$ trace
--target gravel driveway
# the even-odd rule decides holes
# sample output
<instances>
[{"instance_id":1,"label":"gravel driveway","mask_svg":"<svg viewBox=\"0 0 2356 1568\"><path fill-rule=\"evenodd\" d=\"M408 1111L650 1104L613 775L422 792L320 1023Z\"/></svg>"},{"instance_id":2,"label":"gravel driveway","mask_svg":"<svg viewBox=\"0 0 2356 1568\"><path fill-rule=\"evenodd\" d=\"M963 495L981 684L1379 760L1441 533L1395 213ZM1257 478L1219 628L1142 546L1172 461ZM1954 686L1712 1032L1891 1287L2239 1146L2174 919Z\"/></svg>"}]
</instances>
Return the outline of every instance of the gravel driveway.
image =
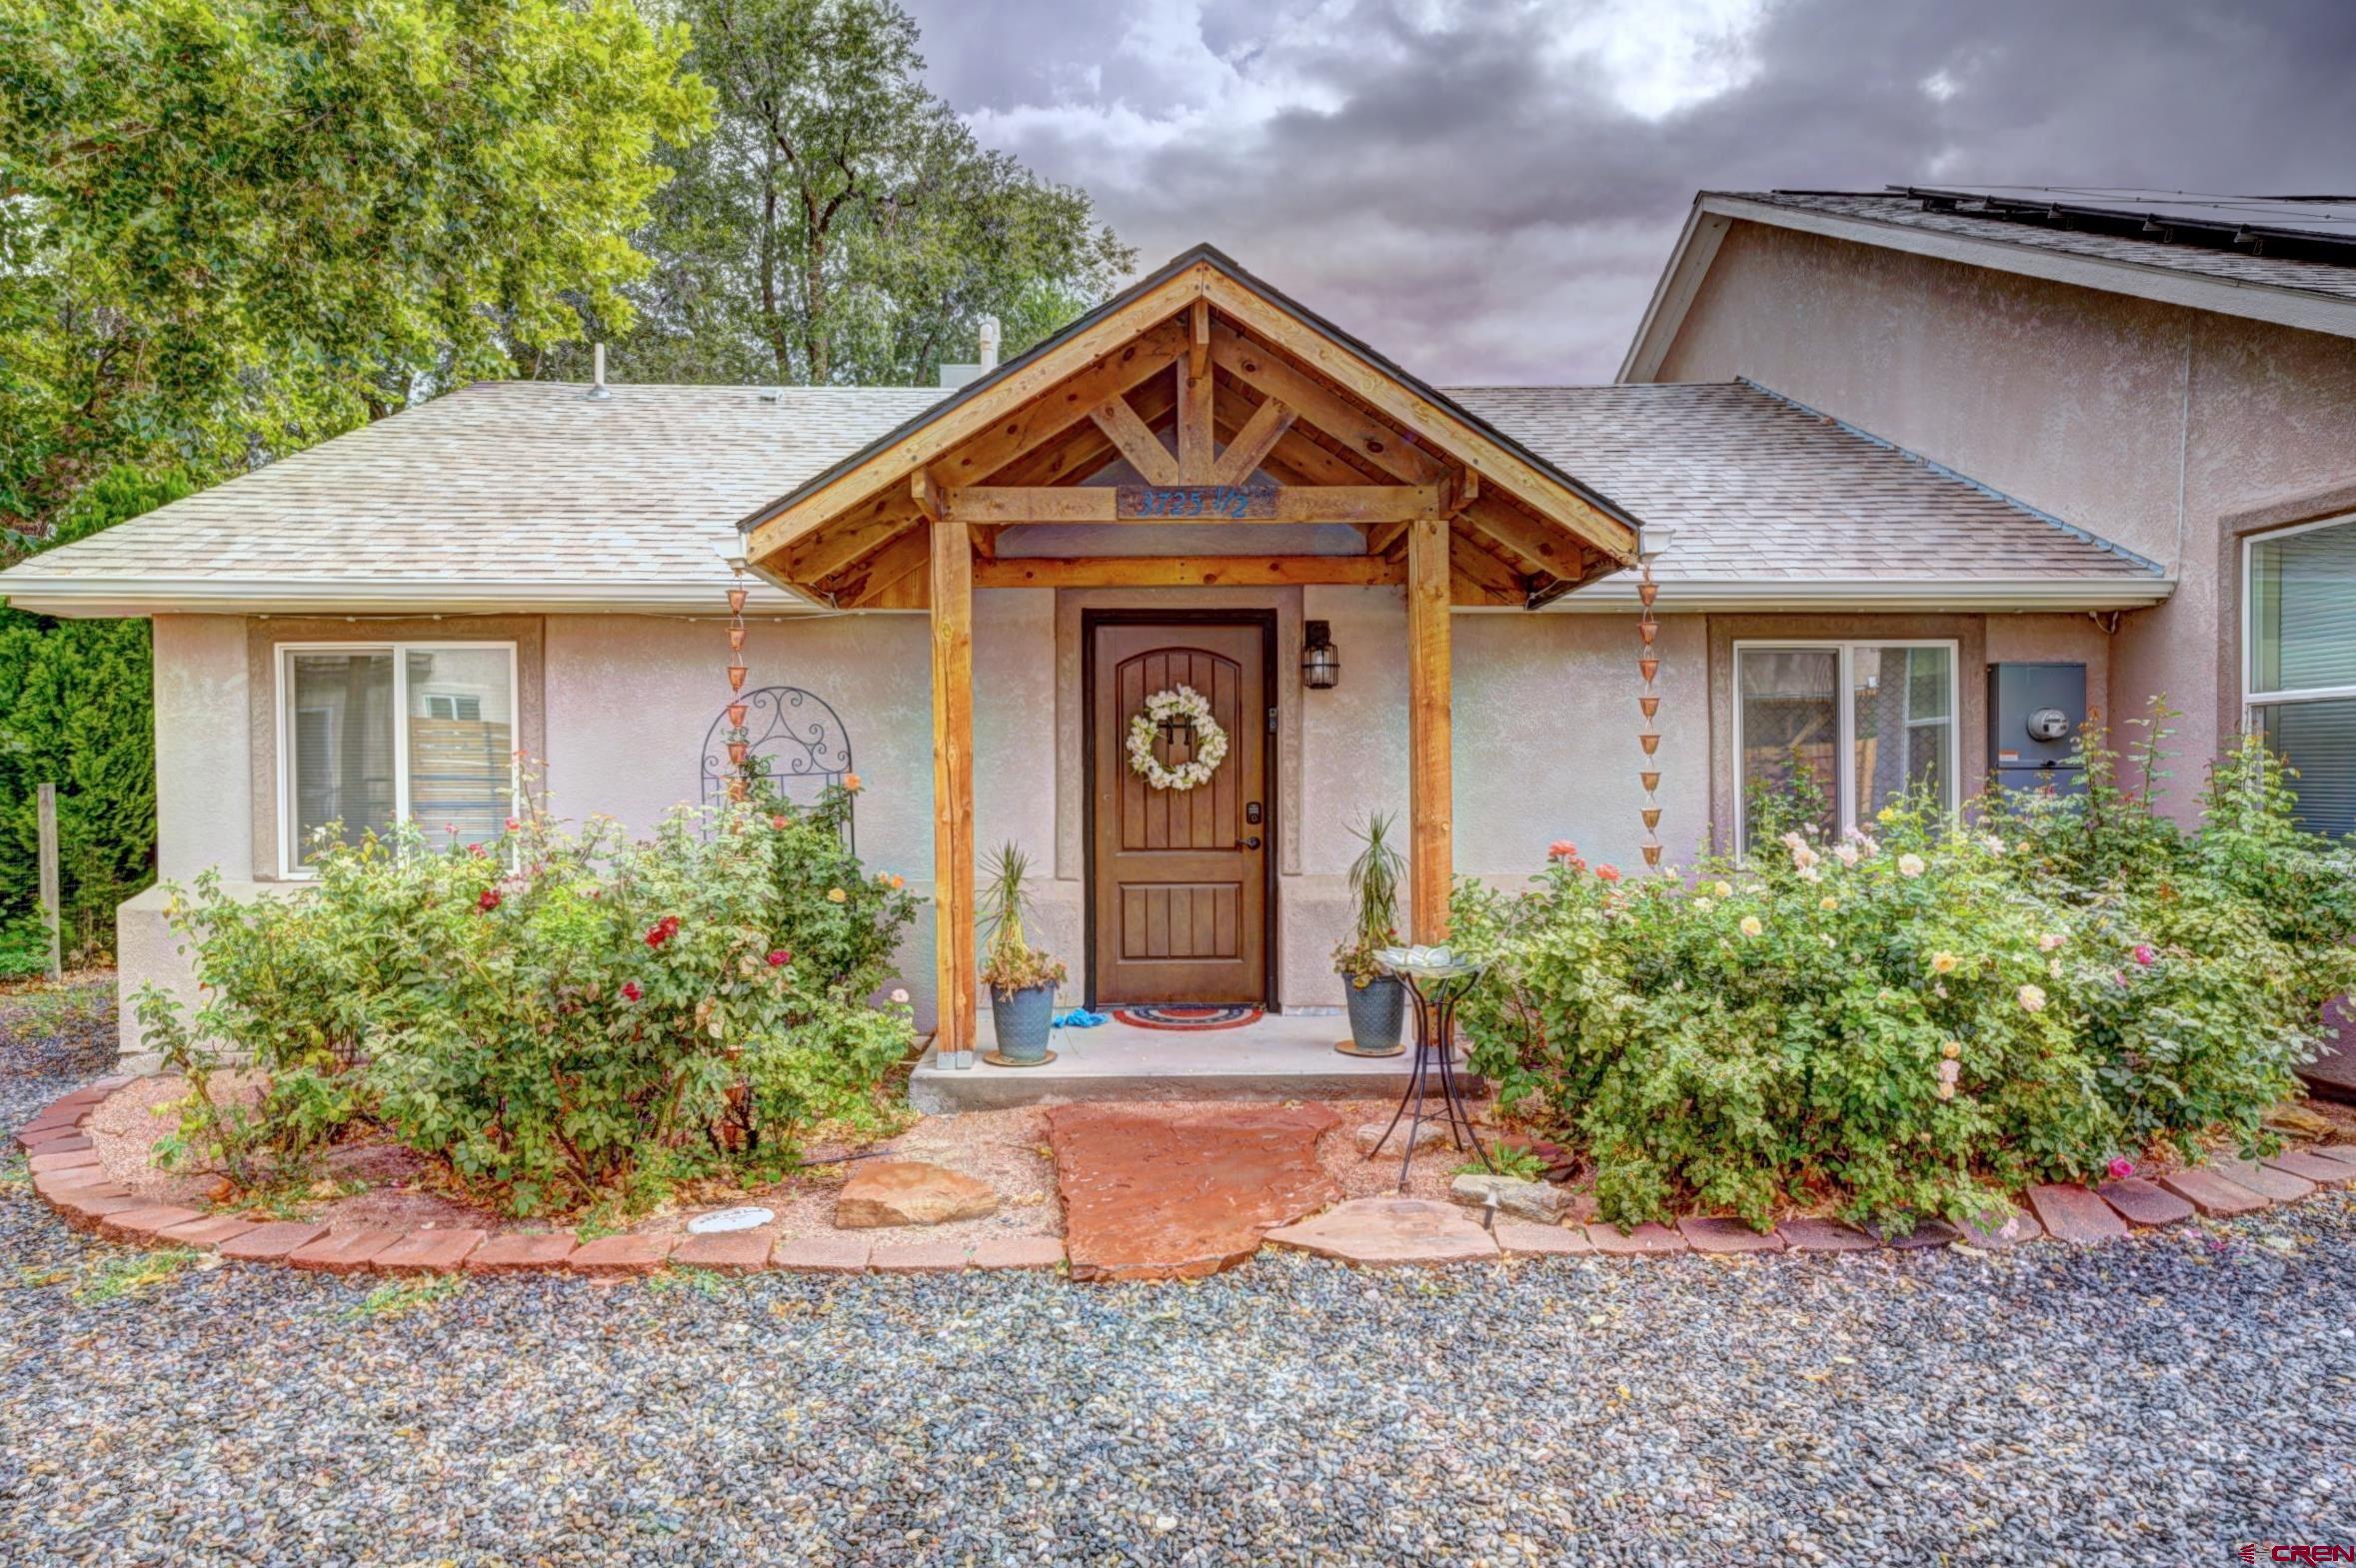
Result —
<instances>
[{"instance_id":1,"label":"gravel driveway","mask_svg":"<svg viewBox=\"0 0 2356 1568\"><path fill-rule=\"evenodd\" d=\"M1225 1563L1780 1561L2231 1564L2244 1541L2356 1544L2356 1209L2344 1196L2242 1224L2097 1249L1754 1260L1550 1260L1433 1274L1362 1275L1312 1259L1269 1257L1199 1286L1085 1288L1031 1275L599 1285L552 1277L484 1280L402 1311L370 1310L372 1283L228 1265L122 1289L126 1251L69 1234L32 1198L13 1159L0 1214L0 1559L21 1564ZM103 1070L104 1028L28 1030L0 1040L0 1120L13 1127L54 1094Z\"/></svg>"}]
</instances>

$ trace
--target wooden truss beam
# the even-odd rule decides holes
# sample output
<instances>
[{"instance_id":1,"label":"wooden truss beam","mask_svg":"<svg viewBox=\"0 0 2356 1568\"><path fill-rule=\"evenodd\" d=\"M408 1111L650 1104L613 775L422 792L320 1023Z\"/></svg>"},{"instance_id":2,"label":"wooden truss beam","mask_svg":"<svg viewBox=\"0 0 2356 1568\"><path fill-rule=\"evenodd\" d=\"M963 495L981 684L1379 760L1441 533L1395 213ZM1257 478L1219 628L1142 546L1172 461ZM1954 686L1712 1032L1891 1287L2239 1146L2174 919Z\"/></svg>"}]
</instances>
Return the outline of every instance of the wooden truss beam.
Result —
<instances>
[{"instance_id":1,"label":"wooden truss beam","mask_svg":"<svg viewBox=\"0 0 2356 1568\"><path fill-rule=\"evenodd\" d=\"M1148 485L1175 486L1182 482L1181 464L1145 423L1124 397L1114 396L1104 400L1090 410L1090 417L1121 455Z\"/></svg>"},{"instance_id":2,"label":"wooden truss beam","mask_svg":"<svg viewBox=\"0 0 2356 1568\"><path fill-rule=\"evenodd\" d=\"M1135 486L1079 485L1038 487L970 487L942 492L947 514L969 525L1050 524L1175 524L1178 523L1363 524L1439 518L1443 498L1437 486Z\"/></svg>"},{"instance_id":3,"label":"wooden truss beam","mask_svg":"<svg viewBox=\"0 0 2356 1568\"><path fill-rule=\"evenodd\" d=\"M1231 486L1244 484L1268 457L1296 419L1295 412L1275 398L1269 398L1261 403L1218 456L1207 477L1208 484Z\"/></svg>"},{"instance_id":4,"label":"wooden truss beam","mask_svg":"<svg viewBox=\"0 0 2356 1568\"><path fill-rule=\"evenodd\" d=\"M1375 586L1403 582L1404 570L1396 564L1364 556L1027 558L1006 556L974 566L973 581L980 588L1204 587L1219 586Z\"/></svg>"}]
</instances>

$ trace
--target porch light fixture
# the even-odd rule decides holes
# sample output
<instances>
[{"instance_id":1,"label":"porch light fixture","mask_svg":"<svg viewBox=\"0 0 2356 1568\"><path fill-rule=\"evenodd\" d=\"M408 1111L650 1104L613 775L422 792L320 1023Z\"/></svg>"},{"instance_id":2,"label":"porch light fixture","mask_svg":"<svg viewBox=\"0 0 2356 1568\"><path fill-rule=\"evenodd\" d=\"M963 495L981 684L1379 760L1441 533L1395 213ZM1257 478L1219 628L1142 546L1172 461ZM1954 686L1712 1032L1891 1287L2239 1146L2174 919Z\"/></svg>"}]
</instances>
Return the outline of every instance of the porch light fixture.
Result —
<instances>
[{"instance_id":1,"label":"porch light fixture","mask_svg":"<svg viewBox=\"0 0 2356 1568\"><path fill-rule=\"evenodd\" d=\"M1324 621L1307 621L1305 625L1305 643L1301 665L1302 682L1309 690L1329 690L1337 685L1340 667L1337 652L1331 641L1329 623Z\"/></svg>"}]
</instances>

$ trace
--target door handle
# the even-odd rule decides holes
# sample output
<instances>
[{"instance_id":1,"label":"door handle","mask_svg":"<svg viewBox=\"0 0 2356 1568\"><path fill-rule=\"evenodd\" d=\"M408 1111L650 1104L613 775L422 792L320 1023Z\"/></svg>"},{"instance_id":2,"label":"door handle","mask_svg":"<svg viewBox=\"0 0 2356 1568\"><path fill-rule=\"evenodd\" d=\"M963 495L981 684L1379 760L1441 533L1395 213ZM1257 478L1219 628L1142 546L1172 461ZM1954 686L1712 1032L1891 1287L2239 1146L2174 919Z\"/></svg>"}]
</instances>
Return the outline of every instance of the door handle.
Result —
<instances>
[{"instance_id":1,"label":"door handle","mask_svg":"<svg viewBox=\"0 0 2356 1568\"><path fill-rule=\"evenodd\" d=\"M1255 834L1235 840L1235 847L1250 850L1256 850L1261 847L1262 841L1260 835Z\"/></svg>"}]
</instances>

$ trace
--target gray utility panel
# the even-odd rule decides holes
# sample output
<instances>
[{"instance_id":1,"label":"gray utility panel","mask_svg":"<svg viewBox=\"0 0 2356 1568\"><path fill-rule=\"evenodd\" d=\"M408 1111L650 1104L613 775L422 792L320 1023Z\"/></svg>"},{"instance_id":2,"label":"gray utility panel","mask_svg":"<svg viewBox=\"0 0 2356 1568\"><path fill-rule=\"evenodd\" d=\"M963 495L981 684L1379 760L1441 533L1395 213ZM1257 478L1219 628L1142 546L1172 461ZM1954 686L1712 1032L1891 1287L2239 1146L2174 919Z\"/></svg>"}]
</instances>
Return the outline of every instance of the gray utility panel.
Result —
<instances>
[{"instance_id":1,"label":"gray utility panel","mask_svg":"<svg viewBox=\"0 0 2356 1568\"><path fill-rule=\"evenodd\" d=\"M1991 783L2000 788L2049 788L2069 794L2083 787L2082 769L2076 757L2078 734L2086 719L2086 669L2079 663L2003 663L1989 666L1988 755Z\"/></svg>"}]
</instances>

